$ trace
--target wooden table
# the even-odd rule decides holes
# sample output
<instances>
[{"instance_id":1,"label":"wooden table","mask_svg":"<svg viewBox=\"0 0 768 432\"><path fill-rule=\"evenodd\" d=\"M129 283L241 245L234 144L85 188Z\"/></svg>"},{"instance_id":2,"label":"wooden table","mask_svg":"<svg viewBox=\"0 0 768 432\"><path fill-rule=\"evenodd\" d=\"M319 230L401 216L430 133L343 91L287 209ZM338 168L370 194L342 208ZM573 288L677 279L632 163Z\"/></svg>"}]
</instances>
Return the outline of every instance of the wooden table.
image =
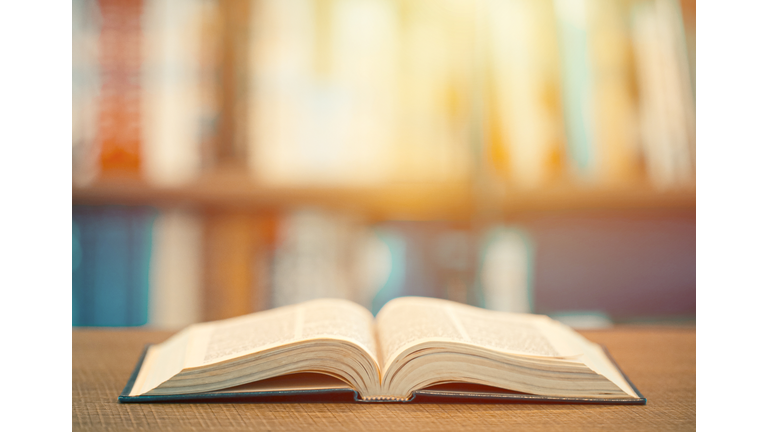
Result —
<instances>
[{"instance_id":1,"label":"wooden table","mask_svg":"<svg viewBox=\"0 0 768 432\"><path fill-rule=\"evenodd\" d=\"M115 329L73 330L72 430L268 430L272 431L295 430L386 430L431 431L459 430L488 431L501 429L526 431L629 430L695 430L696 384L696 334L694 328L654 327L619 327L614 329L582 332L588 339L606 346L619 365L649 401L645 406L509 404L265 404L229 403L119 404L117 400L145 344L161 342L170 336L172 332Z\"/></svg>"}]
</instances>

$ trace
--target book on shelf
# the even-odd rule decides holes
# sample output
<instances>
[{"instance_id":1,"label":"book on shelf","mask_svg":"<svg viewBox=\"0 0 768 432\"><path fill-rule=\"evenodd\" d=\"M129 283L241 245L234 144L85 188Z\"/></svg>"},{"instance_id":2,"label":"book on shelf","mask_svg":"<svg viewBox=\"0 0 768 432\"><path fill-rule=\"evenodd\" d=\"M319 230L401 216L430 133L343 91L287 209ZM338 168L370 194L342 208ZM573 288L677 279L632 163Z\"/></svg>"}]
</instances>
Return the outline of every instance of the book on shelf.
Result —
<instances>
[{"instance_id":1,"label":"book on shelf","mask_svg":"<svg viewBox=\"0 0 768 432\"><path fill-rule=\"evenodd\" d=\"M477 292L482 298L482 305L487 309L504 312L529 313L534 309L534 287L533 280L535 272L535 247L532 236L523 227L507 226L501 225L492 227L485 232L478 252Z\"/></svg>"},{"instance_id":2,"label":"book on shelf","mask_svg":"<svg viewBox=\"0 0 768 432\"><path fill-rule=\"evenodd\" d=\"M142 154L142 176L152 184L172 186L182 185L195 179L201 174L203 149L204 127L209 122L211 97L206 98L207 84L206 76L213 73L210 69L211 43L203 38L215 39L216 35L206 32L206 23L215 12L209 0L146 0L142 23L144 30L143 42L142 103L141 109L143 129Z\"/></svg>"},{"instance_id":3,"label":"book on shelf","mask_svg":"<svg viewBox=\"0 0 768 432\"><path fill-rule=\"evenodd\" d=\"M633 56L630 32L627 23L628 10L626 3L612 0L591 0L586 2L589 27L589 51L593 74L594 126L594 144L597 154L597 179L605 185L631 184L642 178L642 156L636 106Z\"/></svg>"},{"instance_id":4,"label":"book on shelf","mask_svg":"<svg viewBox=\"0 0 768 432\"><path fill-rule=\"evenodd\" d=\"M73 182L82 185L88 184L98 178L117 176L140 176L142 163L141 74L142 65L141 50L143 35L142 20L143 2L134 0L78 0L73 2L73 106L73 141L72 145Z\"/></svg>"},{"instance_id":5,"label":"book on shelf","mask_svg":"<svg viewBox=\"0 0 768 432\"><path fill-rule=\"evenodd\" d=\"M143 38L142 17L145 5L139 0L99 0L100 31L98 49L99 77L98 109L96 131L96 140L98 151L98 168L100 177L124 176L137 177L141 175L143 156L141 149L143 127L141 113L142 42Z\"/></svg>"},{"instance_id":6,"label":"book on shelf","mask_svg":"<svg viewBox=\"0 0 768 432\"><path fill-rule=\"evenodd\" d=\"M638 92L638 110L640 129L649 178L657 187L666 188L681 184L691 183L695 177L695 98L686 45L684 25L679 3L669 0L648 0L633 4L630 15L632 39L637 60Z\"/></svg>"},{"instance_id":7,"label":"book on shelf","mask_svg":"<svg viewBox=\"0 0 768 432\"><path fill-rule=\"evenodd\" d=\"M691 85L694 90L694 100L695 98L695 89L696 75L695 71L696 59L696 0L680 0L680 5L686 44L688 66L688 70L690 74L691 81Z\"/></svg>"},{"instance_id":8,"label":"book on shelf","mask_svg":"<svg viewBox=\"0 0 768 432\"><path fill-rule=\"evenodd\" d=\"M433 221L390 221L377 224L375 228L378 237L388 250L389 276L373 298L371 304L371 311L377 313L386 303L395 298L405 296L417 296L441 298L469 304L475 300L470 289L474 267L471 257L472 233L466 224L455 222Z\"/></svg>"},{"instance_id":9,"label":"book on shelf","mask_svg":"<svg viewBox=\"0 0 768 432\"><path fill-rule=\"evenodd\" d=\"M282 306L325 297L350 299L355 290L353 281L349 278L354 250L350 241L356 228L353 220L343 216L312 209L303 209L286 214L278 221L276 229L276 240L271 265L272 306Z\"/></svg>"},{"instance_id":10,"label":"book on shelf","mask_svg":"<svg viewBox=\"0 0 768 432\"><path fill-rule=\"evenodd\" d=\"M153 223L156 213L151 207L134 207L106 206L102 207L74 207L72 213L73 231L72 326L134 326L147 324L148 319L149 274Z\"/></svg>"},{"instance_id":11,"label":"book on shelf","mask_svg":"<svg viewBox=\"0 0 768 432\"><path fill-rule=\"evenodd\" d=\"M535 0L493 0L479 3L484 6L483 44L488 50L487 58L490 82L487 89L487 145L493 166L511 182L523 188L539 187L556 178L562 169L561 164L564 158L565 134L562 125L561 101L557 57L556 23L552 3Z\"/></svg>"},{"instance_id":12,"label":"book on shelf","mask_svg":"<svg viewBox=\"0 0 768 432\"><path fill-rule=\"evenodd\" d=\"M152 327L177 330L202 320L202 299L203 289L202 282L204 265L203 258L203 221L198 213L187 209L160 209L155 220L152 235L149 290L149 319L147 324Z\"/></svg>"},{"instance_id":13,"label":"book on shelf","mask_svg":"<svg viewBox=\"0 0 768 432\"><path fill-rule=\"evenodd\" d=\"M560 54L563 108L563 122L567 137L567 155L573 171L580 177L594 177L597 159L595 146L594 113L593 65L589 62L589 35L588 16L585 2L574 0L559 0L554 3Z\"/></svg>"},{"instance_id":14,"label":"book on shelf","mask_svg":"<svg viewBox=\"0 0 768 432\"><path fill-rule=\"evenodd\" d=\"M233 210L208 210L202 215L203 229L203 272L202 313L203 319L214 320L227 318L266 309L269 303L269 296L265 282L267 278L264 273L267 267L264 261L268 258L267 252L271 249L273 233L273 221L269 215L254 215L245 211Z\"/></svg>"},{"instance_id":15,"label":"book on shelf","mask_svg":"<svg viewBox=\"0 0 768 432\"><path fill-rule=\"evenodd\" d=\"M611 184L632 183L642 176L642 161L635 107L632 54L629 31L625 22L627 11L624 3L607 0L554 0L560 46L563 105L563 119L567 134L568 158L576 178L595 183Z\"/></svg>"},{"instance_id":16,"label":"book on shelf","mask_svg":"<svg viewBox=\"0 0 768 432\"><path fill-rule=\"evenodd\" d=\"M93 180L97 173L97 153L95 147L97 116L97 100L100 86L99 81L98 47L100 30L98 20L99 13L97 4L93 1L85 0L73 0L72 5L72 159L73 183L83 185Z\"/></svg>"},{"instance_id":17,"label":"book on shelf","mask_svg":"<svg viewBox=\"0 0 768 432\"><path fill-rule=\"evenodd\" d=\"M545 316L490 311L445 300L416 297L403 297L391 301L374 317L368 310L352 302L336 299L321 299L230 319L193 325L161 343L147 348L119 399L122 403L226 398L245 398L255 401L347 399L362 402L403 402L423 400L512 401L543 401L640 404L647 402L612 361L606 351L564 325Z\"/></svg>"},{"instance_id":18,"label":"book on shelf","mask_svg":"<svg viewBox=\"0 0 768 432\"><path fill-rule=\"evenodd\" d=\"M371 227L367 226L361 218L342 212L330 212L312 208L304 208L283 215L276 224L274 248L271 252L270 269L271 306L283 306L320 298L338 298L351 300L370 309L374 297L388 279L392 265L391 254L387 245Z\"/></svg>"}]
</instances>

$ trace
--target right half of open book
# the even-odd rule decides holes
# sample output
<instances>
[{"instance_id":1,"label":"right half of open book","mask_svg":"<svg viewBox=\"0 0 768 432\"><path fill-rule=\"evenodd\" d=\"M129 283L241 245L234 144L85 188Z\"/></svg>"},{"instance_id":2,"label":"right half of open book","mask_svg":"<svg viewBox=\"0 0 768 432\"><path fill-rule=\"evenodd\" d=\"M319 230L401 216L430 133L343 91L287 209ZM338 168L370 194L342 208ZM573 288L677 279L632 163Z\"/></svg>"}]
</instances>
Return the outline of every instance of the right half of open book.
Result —
<instances>
[{"instance_id":1,"label":"right half of open book","mask_svg":"<svg viewBox=\"0 0 768 432\"><path fill-rule=\"evenodd\" d=\"M472 383L525 393L544 396L593 398L638 398L637 394L601 348L563 324L541 315L496 312L443 300L408 297L393 300L381 310L377 318L377 324L382 357L382 390L392 396L407 398L414 391L445 383Z\"/></svg>"}]
</instances>

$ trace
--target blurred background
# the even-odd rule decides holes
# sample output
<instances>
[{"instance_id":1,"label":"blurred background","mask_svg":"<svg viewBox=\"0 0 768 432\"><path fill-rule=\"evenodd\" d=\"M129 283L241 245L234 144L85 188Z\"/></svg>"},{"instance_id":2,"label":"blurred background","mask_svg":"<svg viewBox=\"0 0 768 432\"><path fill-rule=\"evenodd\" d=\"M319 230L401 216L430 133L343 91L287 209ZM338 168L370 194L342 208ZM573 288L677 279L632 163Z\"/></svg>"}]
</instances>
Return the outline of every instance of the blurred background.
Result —
<instances>
[{"instance_id":1,"label":"blurred background","mask_svg":"<svg viewBox=\"0 0 768 432\"><path fill-rule=\"evenodd\" d=\"M72 18L73 326L144 326L171 329L323 297L347 298L376 312L390 299L405 295L438 297L501 311L544 313L581 328L627 323L696 323L695 0L74 0Z\"/></svg>"}]
</instances>

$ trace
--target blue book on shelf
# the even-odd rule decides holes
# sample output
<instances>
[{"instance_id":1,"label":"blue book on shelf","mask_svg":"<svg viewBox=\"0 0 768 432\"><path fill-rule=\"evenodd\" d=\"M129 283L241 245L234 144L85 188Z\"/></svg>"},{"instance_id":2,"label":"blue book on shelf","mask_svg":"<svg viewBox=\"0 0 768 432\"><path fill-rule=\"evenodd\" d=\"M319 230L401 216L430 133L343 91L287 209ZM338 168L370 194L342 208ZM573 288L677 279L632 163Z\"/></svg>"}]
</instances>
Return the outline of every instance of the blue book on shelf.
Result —
<instances>
[{"instance_id":1,"label":"blue book on shelf","mask_svg":"<svg viewBox=\"0 0 768 432\"><path fill-rule=\"evenodd\" d=\"M589 49L589 38L587 26L587 8L584 0L555 0L555 8L557 21L562 83L564 116L567 141L567 150L569 158L578 175L588 177L593 175L597 165L595 148L593 118L594 108L591 64Z\"/></svg>"},{"instance_id":2,"label":"blue book on shelf","mask_svg":"<svg viewBox=\"0 0 768 432\"><path fill-rule=\"evenodd\" d=\"M147 324L148 318L149 270L152 226L156 211L147 207L130 207L107 206L103 207L73 207L73 310L73 326L134 326Z\"/></svg>"},{"instance_id":3,"label":"blue book on shelf","mask_svg":"<svg viewBox=\"0 0 768 432\"><path fill-rule=\"evenodd\" d=\"M446 222L430 222L399 221L379 224L375 229L376 234L388 248L391 256L391 269L389 277L373 298L370 310L375 314L389 301L399 296L414 296L442 298L463 302L474 302L467 291L471 282L469 260L470 235L464 227L458 227Z\"/></svg>"},{"instance_id":4,"label":"blue book on shelf","mask_svg":"<svg viewBox=\"0 0 768 432\"><path fill-rule=\"evenodd\" d=\"M487 309L515 313L531 313L535 312L534 303L535 244L532 235L525 229L519 226L499 225L487 230L481 240L478 257L479 261L475 284L476 296L480 298L480 305Z\"/></svg>"}]
</instances>

